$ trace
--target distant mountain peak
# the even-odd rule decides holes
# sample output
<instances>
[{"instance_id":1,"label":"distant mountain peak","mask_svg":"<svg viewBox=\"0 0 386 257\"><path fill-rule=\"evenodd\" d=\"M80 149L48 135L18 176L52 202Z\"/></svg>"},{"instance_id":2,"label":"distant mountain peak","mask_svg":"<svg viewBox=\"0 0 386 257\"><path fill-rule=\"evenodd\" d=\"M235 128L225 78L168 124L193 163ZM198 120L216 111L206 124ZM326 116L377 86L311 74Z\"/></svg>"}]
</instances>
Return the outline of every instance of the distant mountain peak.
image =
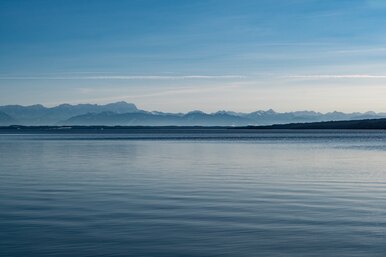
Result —
<instances>
[{"instance_id":1,"label":"distant mountain peak","mask_svg":"<svg viewBox=\"0 0 386 257\"><path fill-rule=\"evenodd\" d=\"M104 108L108 108L110 112L111 111L119 113L131 112L135 112L139 110L138 109L135 104L131 103L128 103L124 101L119 101L121 102L117 102L104 105Z\"/></svg>"},{"instance_id":2,"label":"distant mountain peak","mask_svg":"<svg viewBox=\"0 0 386 257\"><path fill-rule=\"evenodd\" d=\"M173 125L189 126L191 125L210 126L223 126L264 125L300 122L300 123L339 120L355 120L367 118L386 118L386 113L379 113L371 112L361 113L357 112L353 113L345 113L336 111L327 113L323 113L311 111L277 112L272 109L256 111L249 113L243 113L223 110L216 112L208 113L198 110L185 113L169 113L157 111L150 112L138 109L135 104L122 101L105 104L70 104L66 103L53 107L45 107L42 105L36 105L26 106L14 105L0 106L0 113L3 113L1 124L30 125L49 125L60 124L83 125Z\"/></svg>"},{"instance_id":3,"label":"distant mountain peak","mask_svg":"<svg viewBox=\"0 0 386 257\"><path fill-rule=\"evenodd\" d=\"M264 112L267 114L276 114L276 112L272 109L270 109Z\"/></svg>"},{"instance_id":4,"label":"distant mountain peak","mask_svg":"<svg viewBox=\"0 0 386 257\"><path fill-rule=\"evenodd\" d=\"M207 114L202 111L198 110L193 110L195 111L191 111L185 114L188 114L186 115L197 114Z\"/></svg>"},{"instance_id":5,"label":"distant mountain peak","mask_svg":"<svg viewBox=\"0 0 386 257\"><path fill-rule=\"evenodd\" d=\"M109 104L120 105L134 105L134 104L126 102L127 101L120 101L112 103Z\"/></svg>"}]
</instances>

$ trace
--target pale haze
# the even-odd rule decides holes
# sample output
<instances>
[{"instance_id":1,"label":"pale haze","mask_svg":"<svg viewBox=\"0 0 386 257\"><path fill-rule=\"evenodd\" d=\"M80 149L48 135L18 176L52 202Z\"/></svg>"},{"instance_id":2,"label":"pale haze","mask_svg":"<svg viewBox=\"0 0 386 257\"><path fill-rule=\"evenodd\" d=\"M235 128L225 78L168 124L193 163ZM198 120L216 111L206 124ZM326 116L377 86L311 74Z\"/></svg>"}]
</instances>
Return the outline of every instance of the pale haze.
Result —
<instances>
[{"instance_id":1,"label":"pale haze","mask_svg":"<svg viewBox=\"0 0 386 257\"><path fill-rule=\"evenodd\" d=\"M386 112L384 97L386 93L386 5L381 1L352 0L348 1L311 1L298 0L286 1L264 1L0 1L0 105L13 104L31 105L37 103L52 106L63 103L104 103L120 101L132 102L142 109L175 112L184 112L198 109L209 112L225 109L245 112L271 108L278 111L312 110L326 112L337 110L346 112L367 111Z\"/></svg>"}]
</instances>

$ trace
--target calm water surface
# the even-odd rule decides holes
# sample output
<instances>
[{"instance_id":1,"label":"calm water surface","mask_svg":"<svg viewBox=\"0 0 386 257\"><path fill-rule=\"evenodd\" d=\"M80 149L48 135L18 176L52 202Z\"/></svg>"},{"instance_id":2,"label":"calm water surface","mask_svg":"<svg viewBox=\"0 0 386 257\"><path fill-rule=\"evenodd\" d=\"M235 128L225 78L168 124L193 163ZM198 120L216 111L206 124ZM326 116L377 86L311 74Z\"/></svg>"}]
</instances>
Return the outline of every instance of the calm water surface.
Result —
<instances>
[{"instance_id":1,"label":"calm water surface","mask_svg":"<svg viewBox=\"0 0 386 257\"><path fill-rule=\"evenodd\" d=\"M386 132L353 131L307 132L234 132L214 133L202 131L198 133L153 133L89 134L0 134L0 256L238 256L386 256Z\"/></svg>"}]
</instances>

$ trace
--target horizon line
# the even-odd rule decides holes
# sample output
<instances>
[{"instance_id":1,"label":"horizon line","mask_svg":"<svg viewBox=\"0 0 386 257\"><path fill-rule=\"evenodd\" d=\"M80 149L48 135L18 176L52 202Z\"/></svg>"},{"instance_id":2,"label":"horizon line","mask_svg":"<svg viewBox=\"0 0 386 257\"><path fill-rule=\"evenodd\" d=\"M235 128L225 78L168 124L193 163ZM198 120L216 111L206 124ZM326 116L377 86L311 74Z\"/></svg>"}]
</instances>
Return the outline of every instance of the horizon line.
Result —
<instances>
[{"instance_id":1,"label":"horizon line","mask_svg":"<svg viewBox=\"0 0 386 257\"><path fill-rule=\"evenodd\" d=\"M134 105L134 106L138 111L153 112L167 113L178 114L184 114L194 112L201 112L207 114L212 114L222 112L232 112L238 114L247 114L257 112L272 112L281 114L286 113L308 112L312 112L318 114L323 114L323 115L331 113L355 114L363 114L372 113L376 115L380 115L385 114L386 116L386 112L377 112L372 110L366 111L358 111L346 112L335 110L325 112L308 109L299 110L293 111L276 111L272 108L262 109L258 109L254 111L236 111L221 109L216 110L218 111L207 112L196 109L190 111L184 112L178 112L162 111L152 110L150 111L138 108L136 104L122 100L122 101L113 102L105 103L70 103L66 102L50 106L48 105L36 103L36 104L25 105L21 104L10 104L0 105L0 107L14 106L18 106L27 108L28 107L41 106L45 108L50 109L64 105L76 106L80 105L84 105L105 106L111 104L115 104L122 103L130 105Z\"/></svg>"}]
</instances>

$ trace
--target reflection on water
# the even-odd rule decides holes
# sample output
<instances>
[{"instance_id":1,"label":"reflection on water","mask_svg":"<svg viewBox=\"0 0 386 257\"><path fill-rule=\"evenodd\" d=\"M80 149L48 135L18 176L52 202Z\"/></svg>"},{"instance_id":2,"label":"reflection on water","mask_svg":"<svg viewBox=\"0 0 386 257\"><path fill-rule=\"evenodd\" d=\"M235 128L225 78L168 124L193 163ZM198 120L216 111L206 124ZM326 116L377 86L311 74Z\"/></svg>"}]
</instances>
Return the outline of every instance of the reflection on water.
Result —
<instances>
[{"instance_id":1,"label":"reflection on water","mask_svg":"<svg viewBox=\"0 0 386 257\"><path fill-rule=\"evenodd\" d=\"M384 256L386 248L386 136L383 132L283 133L257 133L216 135L204 134L152 134L142 141L132 135L0 135L0 256L290 256Z\"/></svg>"}]
</instances>

